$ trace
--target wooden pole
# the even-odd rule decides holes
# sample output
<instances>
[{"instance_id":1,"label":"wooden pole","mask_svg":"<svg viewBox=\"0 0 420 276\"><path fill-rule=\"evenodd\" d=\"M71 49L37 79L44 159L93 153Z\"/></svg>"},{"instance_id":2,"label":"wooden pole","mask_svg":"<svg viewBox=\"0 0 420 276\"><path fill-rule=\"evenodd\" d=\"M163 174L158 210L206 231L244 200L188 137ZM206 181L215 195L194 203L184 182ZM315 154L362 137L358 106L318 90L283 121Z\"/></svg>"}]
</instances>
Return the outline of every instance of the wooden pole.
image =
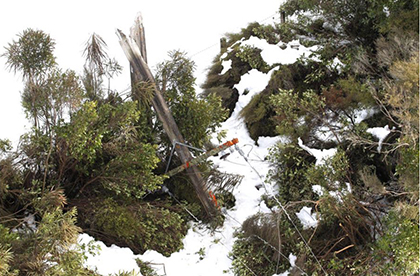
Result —
<instances>
[{"instance_id":1,"label":"wooden pole","mask_svg":"<svg viewBox=\"0 0 420 276\"><path fill-rule=\"evenodd\" d=\"M175 144L175 142L184 143L185 142L170 111L159 89L156 84L153 76L146 62L146 48L144 38L144 28L140 17L137 17L135 24L131 31L131 33L135 36L134 41L128 39L121 30L117 30L117 35L119 36L120 44L132 68L132 71L135 76L135 80L150 81L154 87L155 93L152 101L152 105L158 116L158 118L162 123L163 127L171 142ZM205 188L205 184L200 172L196 166L193 166L186 169L187 173L190 178L196 193L208 216L212 218L217 215L218 211L212 202ZM176 144L175 150L181 160L181 162L186 163L193 159L191 154L187 148Z\"/></svg>"}]
</instances>

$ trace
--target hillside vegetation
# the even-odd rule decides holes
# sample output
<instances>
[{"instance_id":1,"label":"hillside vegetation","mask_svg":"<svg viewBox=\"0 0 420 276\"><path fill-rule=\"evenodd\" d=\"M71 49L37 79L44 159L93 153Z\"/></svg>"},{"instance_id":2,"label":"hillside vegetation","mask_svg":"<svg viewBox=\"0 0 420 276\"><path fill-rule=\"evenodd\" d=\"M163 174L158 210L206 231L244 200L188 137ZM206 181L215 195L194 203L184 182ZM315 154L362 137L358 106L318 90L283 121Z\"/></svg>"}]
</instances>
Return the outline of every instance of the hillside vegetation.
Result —
<instances>
[{"instance_id":1,"label":"hillside vegetation","mask_svg":"<svg viewBox=\"0 0 420 276\"><path fill-rule=\"evenodd\" d=\"M270 159L272 166L266 182L277 186L277 195L265 198L267 205L272 207L272 214L256 214L243 223L233 249L235 275L253 275L251 269L261 275L271 275L288 270L291 274L305 272L311 275L411 275L418 272L419 262L419 120L419 90L418 1L300 1L288 0L279 8L286 16L286 22L268 26L252 23L239 34L227 34L226 46L215 59L204 86L204 93L218 95L223 99L224 107L232 111L238 96L249 92L239 91L237 85L243 76L255 70L266 73L271 71L271 78L265 89L256 94L241 113L252 138L257 142L260 136L282 136L288 138L289 143L280 143L271 150ZM308 47L312 52L292 63L271 63L264 59L264 51L261 40L284 49ZM311 226L305 225L297 217L302 207L308 208L317 223ZM314 152L323 153L334 151L333 157L319 160ZM296 256L295 266L290 268L289 254ZM385 135L380 135L378 131L385 131Z\"/></svg>"},{"instance_id":2,"label":"hillside vegetation","mask_svg":"<svg viewBox=\"0 0 420 276\"><path fill-rule=\"evenodd\" d=\"M184 52L174 51L156 67L156 81L186 141L194 147L204 149L213 147L210 141L219 127L234 111L240 96L254 95L239 114L256 145L263 136L283 138L270 151L266 161L271 162L265 184L272 186L274 193L265 193L262 199L268 212L249 215L236 232L231 254L232 263L231 272L235 275L337 275L419 275L419 4L417 0L332 1L288 0L278 9L287 19L274 25L250 24L239 33L226 35L220 54L214 59L200 95L195 92L194 63ZM21 92L23 108L33 128L23 136L15 152L8 140L0 140L0 275L99 275L85 266L87 254L98 250L93 246L77 246L78 235L84 232L106 243L130 248L137 255L153 249L166 257L182 249L192 216L214 228L224 223L223 214L209 222L185 171L168 179L164 172L182 164L175 155L169 163L172 146L150 105L154 87L147 82L133 83L130 91L123 93L109 89L111 80L121 72L121 65L106 52L106 44L98 34L91 35L86 44L84 74L80 76L73 71L60 68L54 55L55 40L41 30L26 29L7 45L2 57L11 72L21 75L25 87ZM199 166L222 211L236 204L232 189L243 177L219 172L210 161ZM268 83L260 92L241 89L240 82L252 73L270 77ZM143 275L157 275L146 264L139 260ZM298 49L306 53L298 58L288 60ZM204 249L196 253L202 261L206 256ZM303 219L307 215L312 218L309 223ZM268 54L263 47L274 51Z\"/></svg>"}]
</instances>

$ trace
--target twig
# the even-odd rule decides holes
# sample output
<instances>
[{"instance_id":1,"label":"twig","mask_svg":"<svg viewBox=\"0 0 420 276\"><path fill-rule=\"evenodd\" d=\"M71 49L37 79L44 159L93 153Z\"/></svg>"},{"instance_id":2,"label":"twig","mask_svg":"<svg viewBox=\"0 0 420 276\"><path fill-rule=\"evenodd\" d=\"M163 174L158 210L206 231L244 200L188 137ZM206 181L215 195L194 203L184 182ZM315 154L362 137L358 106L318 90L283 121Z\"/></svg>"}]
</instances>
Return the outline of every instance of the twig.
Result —
<instances>
[{"instance_id":1,"label":"twig","mask_svg":"<svg viewBox=\"0 0 420 276\"><path fill-rule=\"evenodd\" d=\"M344 248L334 252L334 255L336 255L350 248L354 247L354 244L351 244L351 245L344 247Z\"/></svg>"}]
</instances>

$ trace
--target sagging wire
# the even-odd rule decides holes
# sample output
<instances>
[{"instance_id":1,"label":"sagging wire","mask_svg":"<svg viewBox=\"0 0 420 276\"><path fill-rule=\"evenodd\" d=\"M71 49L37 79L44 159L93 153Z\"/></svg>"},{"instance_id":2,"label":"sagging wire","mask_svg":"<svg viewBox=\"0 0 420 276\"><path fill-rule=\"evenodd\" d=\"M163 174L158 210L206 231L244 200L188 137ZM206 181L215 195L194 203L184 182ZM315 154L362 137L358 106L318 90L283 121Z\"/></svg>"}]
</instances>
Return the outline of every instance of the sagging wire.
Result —
<instances>
[{"instance_id":1,"label":"sagging wire","mask_svg":"<svg viewBox=\"0 0 420 276\"><path fill-rule=\"evenodd\" d=\"M189 210L188 209L188 208L184 206L184 204L179 201L172 192L170 192L168 188L164 185L162 187L162 191L172 197L176 202L182 206L185 210L195 221L199 223L201 221L196 217L195 217L193 213Z\"/></svg>"},{"instance_id":2,"label":"sagging wire","mask_svg":"<svg viewBox=\"0 0 420 276\"><path fill-rule=\"evenodd\" d=\"M268 191L264 183L263 177L260 174L257 169L253 166L252 165L249 161L247 156L245 156L244 152L239 148L237 144L236 143L235 148L238 152L244 159L257 175L260 179L262 181L262 185L260 184L255 186L259 190L263 186L268 196Z\"/></svg>"}]
</instances>

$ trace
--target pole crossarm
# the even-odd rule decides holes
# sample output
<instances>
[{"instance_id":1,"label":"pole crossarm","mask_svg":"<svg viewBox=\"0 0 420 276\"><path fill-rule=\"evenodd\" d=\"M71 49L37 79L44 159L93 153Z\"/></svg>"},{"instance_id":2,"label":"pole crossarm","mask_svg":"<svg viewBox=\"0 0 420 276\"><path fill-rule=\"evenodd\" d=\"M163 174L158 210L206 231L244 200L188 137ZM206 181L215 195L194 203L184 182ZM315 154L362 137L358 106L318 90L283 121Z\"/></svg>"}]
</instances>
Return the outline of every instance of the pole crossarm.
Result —
<instances>
[{"instance_id":1,"label":"pole crossarm","mask_svg":"<svg viewBox=\"0 0 420 276\"><path fill-rule=\"evenodd\" d=\"M236 138L223 144L195 158L190 161L187 162L182 165L167 172L166 175L170 177L174 175L183 171L192 166L197 165L204 161L209 157L218 153L238 143L238 139Z\"/></svg>"}]
</instances>

